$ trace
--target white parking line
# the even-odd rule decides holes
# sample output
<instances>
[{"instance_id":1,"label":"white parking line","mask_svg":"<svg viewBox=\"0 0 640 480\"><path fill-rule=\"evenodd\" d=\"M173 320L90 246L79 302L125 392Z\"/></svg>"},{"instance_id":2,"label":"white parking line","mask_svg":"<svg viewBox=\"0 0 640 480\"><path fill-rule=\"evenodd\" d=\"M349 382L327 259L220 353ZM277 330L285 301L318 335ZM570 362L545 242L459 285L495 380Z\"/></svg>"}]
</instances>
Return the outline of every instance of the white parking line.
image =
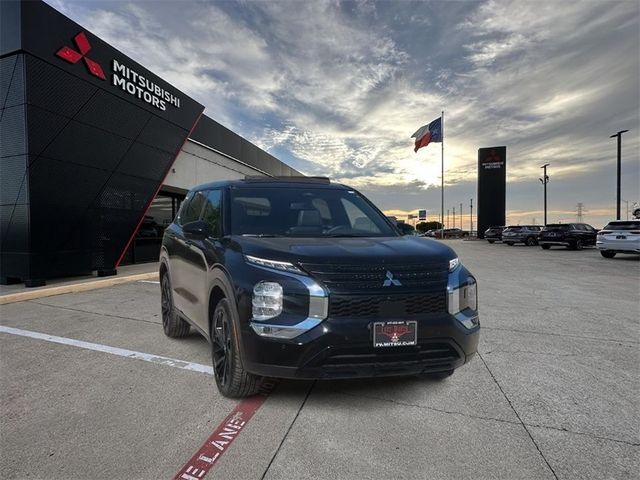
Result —
<instances>
[{"instance_id":1,"label":"white parking line","mask_svg":"<svg viewBox=\"0 0 640 480\"><path fill-rule=\"evenodd\" d=\"M140 280L139 283L145 283L156 284L160 284L160 282L159 281L145 280Z\"/></svg>"},{"instance_id":2,"label":"white parking line","mask_svg":"<svg viewBox=\"0 0 640 480\"><path fill-rule=\"evenodd\" d=\"M97 351L127 358L135 359L168 366L181 369L213 375L213 369L211 366L179 360L161 356L135 351L104 345L62 337L31 331L14 328L0 325L0 333L4 333L41 340L47 341L64 345L73 346L89 350Z\"/></svg>"}]
</instances>

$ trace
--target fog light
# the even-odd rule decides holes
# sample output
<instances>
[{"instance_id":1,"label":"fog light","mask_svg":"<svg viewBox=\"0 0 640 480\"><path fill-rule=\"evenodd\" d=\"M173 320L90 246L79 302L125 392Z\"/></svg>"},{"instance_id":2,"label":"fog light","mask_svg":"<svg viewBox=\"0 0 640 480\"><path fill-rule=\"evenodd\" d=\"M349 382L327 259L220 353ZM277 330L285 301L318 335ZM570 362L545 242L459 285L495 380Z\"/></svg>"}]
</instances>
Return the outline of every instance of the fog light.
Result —
<instances>
[{"instance_id":1,"label":"fog light","mask_svg":"<svg viewBox=\"0 0 640 480\"><path fill-rule=\"evenodd\" d=\"M252 310L252 316L254 321L264 321L276 317L282 312L283 300L283 290L281 285L275 282L269 282L263 281L256 284L253 289Z\"/></svg>"},{"instance_id":2,"label":"fog light","mask_svg":"<svg viewBox=\"0 0 640 480\"><path fill-rule=\"evenodd\" d=\"M469 309L473 311L477 310L477 285L475 281L470 279L468 284L459 287L454 289L449 292L448 310L450 314L454 315L466 309Z\"/></svg>"}]
</instances>

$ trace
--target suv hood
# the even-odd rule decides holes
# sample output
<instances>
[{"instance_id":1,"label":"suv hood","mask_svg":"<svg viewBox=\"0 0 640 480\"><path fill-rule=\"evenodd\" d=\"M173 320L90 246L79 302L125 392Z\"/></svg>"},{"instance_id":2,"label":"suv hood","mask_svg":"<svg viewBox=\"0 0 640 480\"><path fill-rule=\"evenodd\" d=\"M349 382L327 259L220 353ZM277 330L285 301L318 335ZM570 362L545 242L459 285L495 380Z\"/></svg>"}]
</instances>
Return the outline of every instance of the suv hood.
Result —
<instances>
[{"instance_id":1,"label":"suv hood","mask_svg":"<svg viewBox=\"0 0 640 480\"><path fill-rule=\"evenodd\" d=\"M304 238L286 237L264 238L254 237L232 236L231 239L241 253L267 259L285 261L293 263L310 263L363 264L367 263L390 264L417 262L425 262L432 263L447 262L456 256L455 252L449 247L437 241L414 236L396 237L379 237L345 238L336 237L322 238Z\"/></svg>"}]
</instances>

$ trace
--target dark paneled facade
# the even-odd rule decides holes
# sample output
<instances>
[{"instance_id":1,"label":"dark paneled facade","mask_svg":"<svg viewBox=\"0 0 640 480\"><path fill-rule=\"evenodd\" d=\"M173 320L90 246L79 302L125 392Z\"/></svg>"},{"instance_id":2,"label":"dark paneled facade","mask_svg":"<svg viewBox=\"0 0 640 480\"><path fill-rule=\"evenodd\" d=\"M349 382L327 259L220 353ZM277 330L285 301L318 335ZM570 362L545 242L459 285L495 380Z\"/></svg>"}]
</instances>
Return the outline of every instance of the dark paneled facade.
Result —
<instances>
[{"instance_id":1,"label":"dark paneled facade","mask_svg":"<svg viewBox=\"0 0 640 480\"><path fill-rule=\"evenodd\" d=\"M0 275L5 283L14 279L35 282L53 277L115 269L133 233L202 110L201 106L182 95L183 102L192 102L180 114L179 122L132 97L128 98L108 82L90 76L82 64L74 70L54 56L55 49L71 41L63 37L51 46L49 58L42 58L24 50L4 55L0 60L1 97L0 128L0 224ZM81 28L46 5L37 3L36 13L22 11L23 31L33 27L25 16L50 17L61 29L77 33ZM105 49L105 58L112 53Z\"/></svg>"},{"instance_id":2,"label":"dark paneled facade","mask_svg":"<svg viewBox=\"0 0 640 480\"><path fill-rule=\"evenodd\" d=\"M208 146L231 157L258 169L270 175L277 176L300 176L301 173L290 167L271 155L209 117L203 115L190 136L191 139Z\"/></svg>"}]
</instances>

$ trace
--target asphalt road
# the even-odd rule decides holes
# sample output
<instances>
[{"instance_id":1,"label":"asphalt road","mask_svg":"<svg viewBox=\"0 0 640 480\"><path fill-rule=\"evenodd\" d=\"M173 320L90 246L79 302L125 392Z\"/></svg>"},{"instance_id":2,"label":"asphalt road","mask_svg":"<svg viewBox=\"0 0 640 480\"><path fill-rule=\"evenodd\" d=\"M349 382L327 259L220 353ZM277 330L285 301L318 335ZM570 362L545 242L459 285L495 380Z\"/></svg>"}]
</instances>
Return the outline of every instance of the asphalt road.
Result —
<instances>
[{"instance_id":1,"label":"asphalt road","mask_svg":"<svg viewBox=\"0 0 640 480\"><path fill-rule=\"evenodd\" d=\"M451 241L463 262L478 278L482 329L479 355L443 383L409 378L324 382L281 382L205 477L228 479L387 478L428 479L613 479L636 478L640 467L640 380L639 375L640 261L629 256L606 260L594 250L573 251ZM209 366L210 359L207 341L194 334L180 341L164 337L159 319L159 285L140 282L103 289L12 304L0 307L0 325L103 346L150 354L145 361L122 351L97 351L84 344L66 344L0 331L0 478L87 479L155 479L173 477L238 403L218 396L212 376L158 356Z\"/></svg>"}]
</instances>

